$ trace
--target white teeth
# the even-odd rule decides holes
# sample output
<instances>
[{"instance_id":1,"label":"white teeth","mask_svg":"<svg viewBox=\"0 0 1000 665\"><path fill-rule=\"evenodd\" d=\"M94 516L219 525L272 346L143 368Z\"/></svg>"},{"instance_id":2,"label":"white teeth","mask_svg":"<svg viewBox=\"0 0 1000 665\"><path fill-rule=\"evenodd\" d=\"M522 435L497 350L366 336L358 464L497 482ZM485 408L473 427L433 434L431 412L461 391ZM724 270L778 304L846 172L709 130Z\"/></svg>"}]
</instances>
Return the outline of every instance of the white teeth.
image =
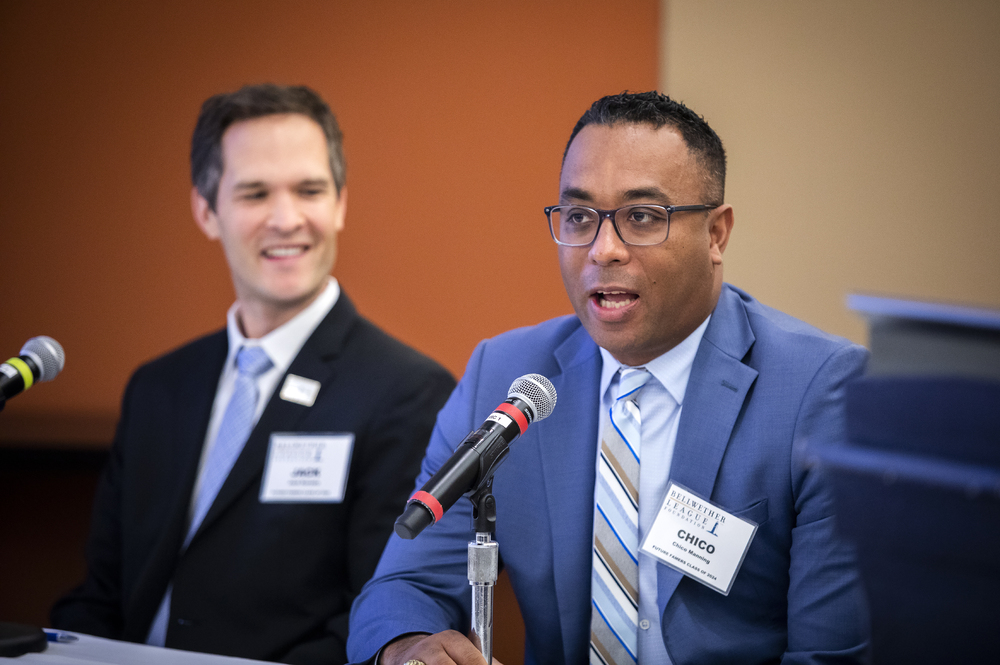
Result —
<instances>
[{"instance_id":1,"label":"white teeth","mask_svg":"<svg viewBox=\"0 0 1000 665\"><path fill-rule=\"evenodd\" d=\"M619 291L613 291L611 292L601 292L598 300L601 307L618 309L626 306L634 302L635 298L631 298L623 301L614 301L608 300L600 296L607 295L623 295L627 292Z\"/></svg>"},{"instance_id":2,"label":"white teeth","mask_svg":"<svg viewBox=\"0 0 1000 665\"><path fill-rule=\"evenodd\" d=\"M299 255L305 251L303 246L299 246L295 247L289 247L273 248L265 250L265 255L269 257L287 257Z\"/></svg>"}]
</instances>

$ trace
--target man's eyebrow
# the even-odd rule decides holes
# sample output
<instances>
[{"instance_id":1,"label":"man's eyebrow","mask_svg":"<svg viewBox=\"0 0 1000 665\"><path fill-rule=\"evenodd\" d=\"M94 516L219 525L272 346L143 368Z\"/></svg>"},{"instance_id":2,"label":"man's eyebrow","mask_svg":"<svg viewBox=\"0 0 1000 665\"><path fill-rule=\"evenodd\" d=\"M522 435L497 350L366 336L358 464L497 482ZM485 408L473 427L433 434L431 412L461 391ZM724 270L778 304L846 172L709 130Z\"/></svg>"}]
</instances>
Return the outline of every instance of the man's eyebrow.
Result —
<instances>
[{"instance_id":1,"label":"man's eyebrow","mask_svg":"<svg viewBox=\"0 0 1000 665\"><path fill-rule=\"evenodd\" d=\"M646 187L627 190L621 198L626 201L652 200L670 205L671 203L671 197L667 195L664 191L656 187Z\"/></svg>"},{"instance_id":2,"label":"man's eyebrow","mask_svg":"<svg viewBox=\"0 0 1000 665\"><path fill-rule=\"evenodd\" d=\"M329 179L323 178L312 178L310 179L304 179L298 183L299 186L320 187L330 187L332 183Z\"/></svg>"},{"instance_id":3,"label":"man's eyebrow","mask_svg":"<svg viewBox=\"0 0 1000 665\"><path fill-rule=\"evenodd\" d=\"M560 196L560 200L568 199L572 199L587 202L593 202L593 197L585 190L574 187L570 187L563 190Z\"/></svg>"},{"instance_id":4,"label":"man's eyebrow","mask_svg":"<svg viewBox=\"0 0 1000 665\"><path fill-rule=\"evenodd\" d=\"M662 190L656 187L643 187L626 190L621 196L621 200L630 202L639 201L653 201L667 205L672 205L671 197ZM594 200L592 195L586 190L574 187L568 187L561 192L561 199L570 199L585 202L591 202Z\"/></svg>"},{"instance_id":5,"label":"man's eyebrow","mask_svg":"<svg viewBox=\"0 0 1000 665\"><path fill-rule=\"evenodd\" d=\"M326 188L332 186L331 180L324 178L306 178L296 183L296 187L321 187ZM234 190L254 190L269 187L268 182L260 180L239 182L234 185Z\"/></svg>"},{"instance_id":6,"label":"man's eyebrow","mask_svg":"<svg viewBox=\"0 0 1000 665\"><path fill-rule=\"evenodd\" d=\"M244 182L239 182L234 185L234 190L243 190L258 189L266 187L266 183L263 181L246 181Z\"/></svg>"}]
</instances>

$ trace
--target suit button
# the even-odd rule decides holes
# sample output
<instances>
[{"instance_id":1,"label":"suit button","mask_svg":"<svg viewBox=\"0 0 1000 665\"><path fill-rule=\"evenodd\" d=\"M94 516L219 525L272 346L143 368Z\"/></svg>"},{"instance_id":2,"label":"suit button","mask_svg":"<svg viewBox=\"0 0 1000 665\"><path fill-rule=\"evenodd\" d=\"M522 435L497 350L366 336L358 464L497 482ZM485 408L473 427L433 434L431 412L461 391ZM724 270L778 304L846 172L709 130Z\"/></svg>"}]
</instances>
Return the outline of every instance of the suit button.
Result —
<instances>
[{"instance_id":1,"label":"suit button","mask_svg":"<svg viewBox=\"0 0 1000 665\"><path fill-rule=\"evenodd\" d=\"M639 627L643 630L648 630L650 626L650 622L648 620L644 619L639 622Z\"/></svg>"}]
</instances>

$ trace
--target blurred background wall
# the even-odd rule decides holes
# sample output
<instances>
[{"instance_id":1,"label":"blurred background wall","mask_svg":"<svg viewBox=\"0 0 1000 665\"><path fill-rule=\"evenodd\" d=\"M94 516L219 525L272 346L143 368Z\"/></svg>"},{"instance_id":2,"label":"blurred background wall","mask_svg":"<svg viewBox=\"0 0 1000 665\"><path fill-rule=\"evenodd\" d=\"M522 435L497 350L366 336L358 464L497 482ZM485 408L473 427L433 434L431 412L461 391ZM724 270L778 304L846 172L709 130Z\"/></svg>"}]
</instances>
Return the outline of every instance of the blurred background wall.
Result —
<instances>
[{"instance_id":1,"label":"blurred background wall","mask_svg":"<svg viewBox=\"0 0 1000 665\"><path fill-rule=\"evenodd\" d=\"M0 348L13 355L28 336L49 334L65 346L68 362L58 381L25 394L4 415L6 436L106 447L126 379L138 364L220 326L234 296L221 250L198 232L189 212L189 138L203 99L257 81L309 84L330 102L345 132L350 207L335 273L364 315L460 374L476 341L568 311L542 209L555 202L562 149L574 122L592 100L609 91L657 86L659 10L656 0L629 0L613 6L600 2L333 1L33 2L4 0L0 14L0 212L5 260L0 263L3 308Z\"/></svg>"},{"instance_id":2,"label":"blurred background wall","mask_svg":"<svg viewBox=\"0 0 1000 665\"><path fill-rule=\"evenodd\" d=\"M460 374L476 342L485 337L572 311L564 296L542 207L555 203L562 150L575 121L594 99L610 91L651 89L658 85L659 3L655 0L576 0L481 2L183 0L167 3L115 0L96 3L0 0L0 304L0 353L15 355L26 338L46 333L66 347L67 367L54 383L37 386L9 404L0 417L0 619L45 624L53 600L83 577L83 548L93 491L114 428L121 394L130 373L141 363L221 326L234 296L221 250L197 231L189 209L188 143L200 105L210 95L260 81L308 84L330 102L345 132L349 203L335 274L362 314ZM501 586L497 609L498 657L509 663L521 660L520 618L508 587Z\"/></svg>"},{"instance_id":3,"label":"blurred background wall","mask_svg":"<svg viewBox=\"0 0 1000 665\"><path fill-rule=\"evenodd\" d=\"M81 550L93 487L127 377L138 364L221 326L233 295L221 251L197 231L189 213L188 141L200 103L209 95L259 81L309 84L330 102L345 129L350 199L336 275L364 315L459 374L477 340L569 312L541 208L556 201L560 157L571 126L589 103L603 94L659 87L703 114L722 136L730 156L727 200L736 207L736 227L726 255L726 278L766 302L840 335L865 343L863 323L843 307L845 293L859 291L1000 307L1000 103L1000 5L993 1L624 0L615 4L586 0L485 2L319 1L36 2L0 0L0 341L0 353L13 355L31 335L50 334L66 347L64 375L13 400L0 417L0 617L43 624L53 597L82 575ZM505 659L519 663L517 635Z\"/></svg>"},{"instance_id":4,"label":"blurred background wall","mask_svg":"<svg viewBox=\"0 0 1000 665\"><path fill-rule=\"evenodd\" d=\"M845 293L862 292L1000 307L1000 4L993 0L775 0L742 2L738 0L667 0L662 6L661 87L705 116L723 139L729 156L727 201L735 206L735 229L725 256L726 278L768 303L829 331L866 343L864 321L844 308Z\"/></svg>"}]
</instances>

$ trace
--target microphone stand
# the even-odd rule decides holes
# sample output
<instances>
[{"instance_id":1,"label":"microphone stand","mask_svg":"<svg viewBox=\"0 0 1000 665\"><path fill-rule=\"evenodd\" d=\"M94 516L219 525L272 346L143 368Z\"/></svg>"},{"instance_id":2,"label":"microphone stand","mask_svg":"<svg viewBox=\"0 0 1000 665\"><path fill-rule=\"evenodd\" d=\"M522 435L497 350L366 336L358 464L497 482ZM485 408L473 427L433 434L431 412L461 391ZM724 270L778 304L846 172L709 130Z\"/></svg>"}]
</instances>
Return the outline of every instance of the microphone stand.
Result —
<instances>
[{"instance_id":1,"label":"microphone stand","mask_svg":"<svg viewBox=\"0 0 1000 665\"><path fill-rule=\"evenodd\" d=\"M496 529L496 502L491 490L492 477L469 498L473 504L473 526L476 533L476 540L468 543L468 577L472 590L472 640L480 650L488 665L492 663L494 590L498 575L498 543L492 539Z\"/></svg>"}]
</instances>

